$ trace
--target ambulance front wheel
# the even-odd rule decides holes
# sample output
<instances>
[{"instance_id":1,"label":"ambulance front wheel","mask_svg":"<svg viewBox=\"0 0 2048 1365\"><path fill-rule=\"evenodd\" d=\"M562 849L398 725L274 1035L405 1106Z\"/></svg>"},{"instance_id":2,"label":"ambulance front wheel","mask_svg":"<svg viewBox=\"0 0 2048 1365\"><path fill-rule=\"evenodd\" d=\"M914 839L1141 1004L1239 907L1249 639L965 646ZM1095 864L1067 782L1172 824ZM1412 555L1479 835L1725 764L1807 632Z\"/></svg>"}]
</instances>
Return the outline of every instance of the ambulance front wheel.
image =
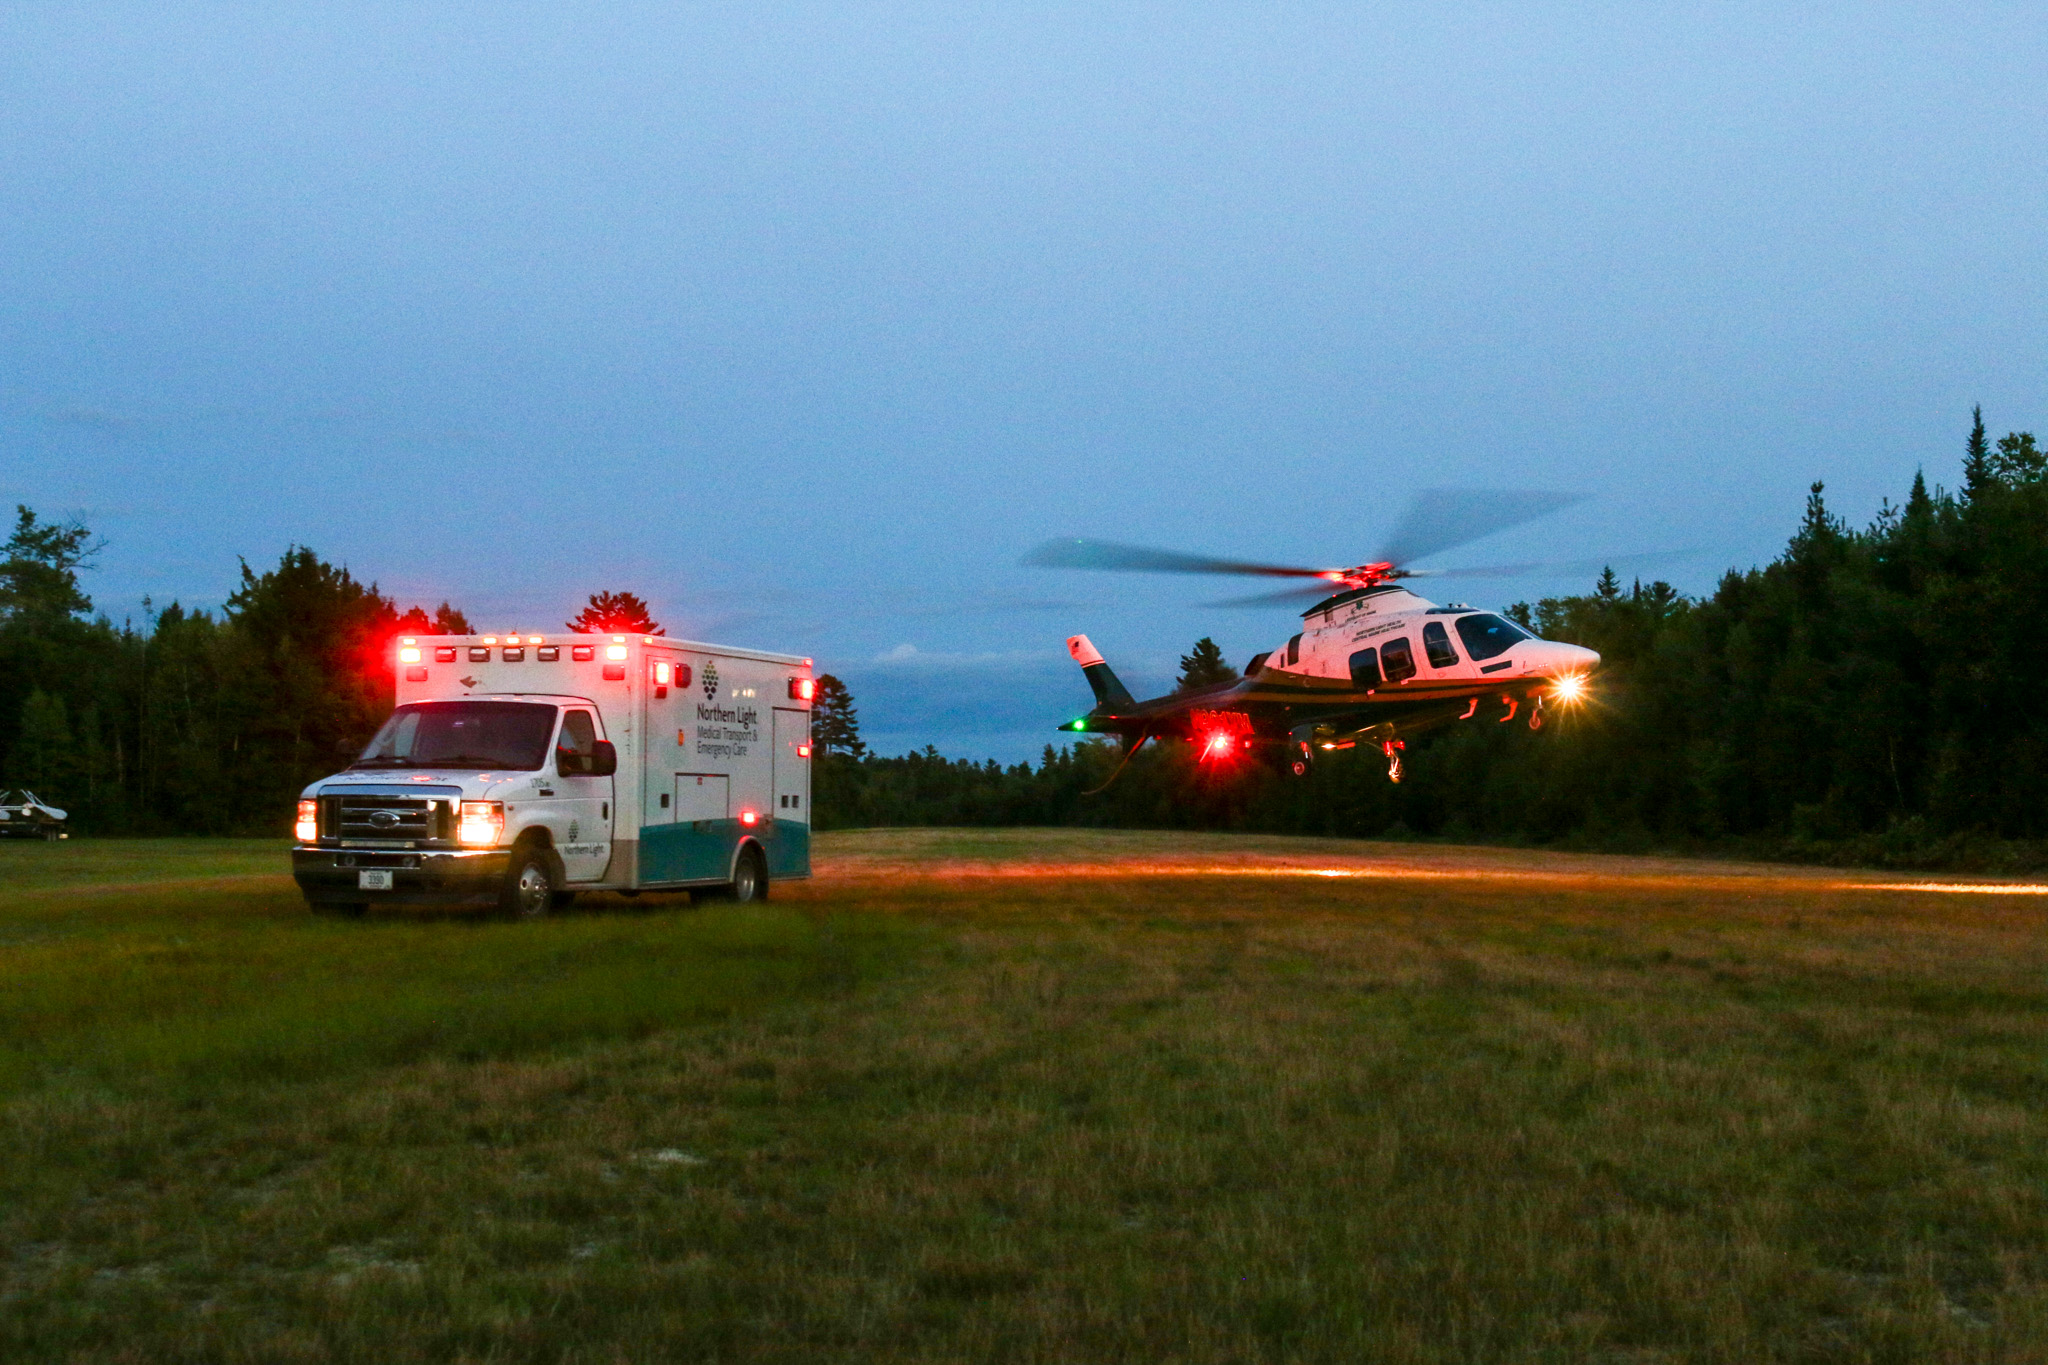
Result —
<instances>
[{"instance_id":1,"label":"ambulance front wheel","mask_svg":"<svg viewBox=\"0 0 2048 1365\"><path fill-rule=\"evenodd\" d=\"M498 901L501 913L518 918L535 918L546 914L552 906L556 885L553 869L545 850L533 843L514 851Z\"/></svg>"}]
</instances>

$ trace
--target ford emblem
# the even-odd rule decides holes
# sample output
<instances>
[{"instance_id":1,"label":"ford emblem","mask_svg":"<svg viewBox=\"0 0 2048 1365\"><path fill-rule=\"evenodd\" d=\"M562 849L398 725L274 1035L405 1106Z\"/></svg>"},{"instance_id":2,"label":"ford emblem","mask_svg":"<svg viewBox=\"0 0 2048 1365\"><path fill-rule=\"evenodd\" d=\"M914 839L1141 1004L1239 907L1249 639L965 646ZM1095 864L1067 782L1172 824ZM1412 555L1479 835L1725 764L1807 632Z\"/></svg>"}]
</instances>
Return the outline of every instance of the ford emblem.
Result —
<instances>
[{"instance_id":1,"label":"ford emblem","mask_svg":"<svg viewBox=\"0 0 2048 1365\"><path fill-rule=\"evenodd\" d=\"M394 812L387 810L378 810L371 814L369 821L371 825L379 829L393 829L400 823L400 817Z\"/></svg>"}]
</instances>

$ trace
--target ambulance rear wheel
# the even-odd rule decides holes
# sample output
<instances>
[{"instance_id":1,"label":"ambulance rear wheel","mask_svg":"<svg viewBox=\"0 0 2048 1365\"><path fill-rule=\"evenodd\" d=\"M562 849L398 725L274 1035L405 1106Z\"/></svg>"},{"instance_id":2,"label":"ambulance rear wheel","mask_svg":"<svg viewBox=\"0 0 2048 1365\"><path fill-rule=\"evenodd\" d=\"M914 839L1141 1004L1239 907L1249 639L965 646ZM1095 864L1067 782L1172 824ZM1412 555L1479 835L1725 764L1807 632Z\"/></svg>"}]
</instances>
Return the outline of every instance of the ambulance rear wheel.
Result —
<instances>
[{"instance_id":1,"label":"ambulance rear wheel","mask_svg":"<svg viewBox=\"0 0 2048 1365\"><path fill-rule=\"evenodd\" d=\"M499 908L502 913L515 918L536 918L546 914L551 907L555 890L553 871L545 851L536 846L528 846L515 851L499 900Z\"/></svg>"},{"instance_id":2,"label":"ambulance rear wheel","mask_svg":"<svg viewBox=\"0 0 2048 1365\"><path fill-rule=\"evenodd\" d=\"M729 887L729 899L736 903L747 903L766 899L768 891L768 877L760 854L757 849L750 848L742 852Z\"/></svg>"}]
</instances>

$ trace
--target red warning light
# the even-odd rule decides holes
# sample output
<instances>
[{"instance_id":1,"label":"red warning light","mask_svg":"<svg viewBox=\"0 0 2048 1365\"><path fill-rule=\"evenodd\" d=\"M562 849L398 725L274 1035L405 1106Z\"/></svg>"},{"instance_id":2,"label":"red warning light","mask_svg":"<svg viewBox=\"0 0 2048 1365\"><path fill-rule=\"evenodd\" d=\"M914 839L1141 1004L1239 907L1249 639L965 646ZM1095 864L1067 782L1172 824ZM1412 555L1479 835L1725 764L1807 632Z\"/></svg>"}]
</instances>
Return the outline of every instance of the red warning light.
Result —
<instances>
[{"instance_id":1,"label":"red warning light","mask_svg":"<svg viewBox=\"0 0 2048 1365\"><path fill-rule=\"evenodd\" d=\"M1191 735L1197 747L1198 755L1203 762L1225 761L1249 746L1252 736L1251 720L1245 713L1233 711L1215 711L1196 709L1191 712Z\"/></svg>"},{"instance_id":2,"label":"red warning light","mask_svg":"<svg viewBox=\"0 0 2048 1365\"><path fill-rule=\"evenodd\" d=\"M809 678L792 678L789 683L789 698L807 702L814 700L816 693L816 680Z\"/></svg>"},{"instance_id":3,"label":"red warning light","mask_svg":"<svg viewBox=\"0 0 2048 1365\"><path fill-rule=\"evenodd\" d=\"M758 813L752 810L745 810L741 813L740 821L743 826L750 828L758 824L759 818Z\"/></svg>"},{"instance_id":4,"label":"red warning light","mask_svg":"<svg viewBox=\"0 0 2048 1365\"><path fill-rule=\"evenodd\" d=\"M812 751L812 746L808 744L798 744L797 749L798 757L807 759L811 757Z\"/></svg>"}]
</instances>

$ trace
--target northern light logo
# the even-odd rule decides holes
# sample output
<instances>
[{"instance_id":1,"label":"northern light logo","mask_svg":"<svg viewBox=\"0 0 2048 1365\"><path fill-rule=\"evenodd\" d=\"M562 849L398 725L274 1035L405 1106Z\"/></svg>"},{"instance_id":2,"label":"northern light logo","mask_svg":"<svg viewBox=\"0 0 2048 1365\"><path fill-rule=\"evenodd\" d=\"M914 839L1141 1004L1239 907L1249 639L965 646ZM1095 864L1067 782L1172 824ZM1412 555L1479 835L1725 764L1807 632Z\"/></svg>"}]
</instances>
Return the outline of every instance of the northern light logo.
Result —
<instances>
[{"instance_id":1,"label":"northern light logo","mask_svg":"<svg viewBox=\"0 0 2048 1365\"><path fill-rule=\"evenodd\" d=\"M704 668L702 678L702 687L707 700L715 699L718 688L718 673L714 662L707 662Z\"/></svg>"}]
</instances>

